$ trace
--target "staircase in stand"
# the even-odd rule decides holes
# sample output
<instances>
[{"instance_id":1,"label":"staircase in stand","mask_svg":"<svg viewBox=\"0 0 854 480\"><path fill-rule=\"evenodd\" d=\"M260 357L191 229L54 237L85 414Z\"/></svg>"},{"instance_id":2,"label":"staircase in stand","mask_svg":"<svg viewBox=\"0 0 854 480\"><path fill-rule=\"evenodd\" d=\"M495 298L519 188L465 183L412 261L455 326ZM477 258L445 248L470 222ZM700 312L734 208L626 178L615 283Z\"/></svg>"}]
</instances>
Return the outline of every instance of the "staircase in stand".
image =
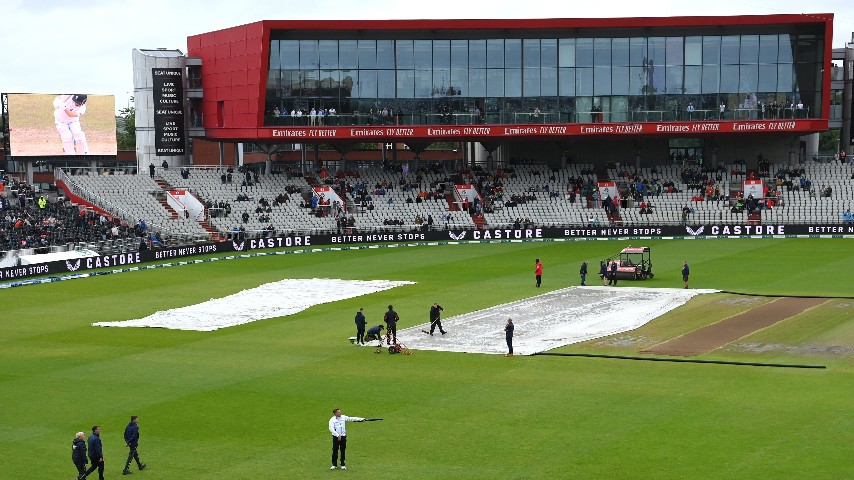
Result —
<instances>
[{"instance_id":1,"label":"staircase in stand","mask_svg":"<svg viewBox=\"0 0 854 480\"><path fill-rule=\"evenodd\" d=\"M155 178L155 183L160 187L162 191L155 194L155 197L165 210L170 213L171 219L175 220L180 218L178 212L168 205L165 192L173 189L173 186L161 178ZM208 220L196 221L204 230L208 232L211 241L223 241L228 238L224 236L212 226L211 226ZM204 204L203 199L199 198L199 199Z\"/></svg>"},{"instance_id":2,"label":"staircase in stand","mask_svg":"<svg viewBox=\"0 0 854 480\"><path fill-rule=\"evenodd\" d=\"M748 224L751 225L760 225L761 223L761 216L759 212L759 210L754 210L753 212L748 215Z\"/></svg>"},{"instance_id":3,"label":"staircase in stand","mask_svg":"<svg viewBox=\"0 0 854 480\"><path fill-rule=\"evenodd\" d=\"M210 234L211 241L224 241L228 238L219 234L220 232L213 228L207 220L197 222Z\"/></svg>"},{"instance_id":4,"label":"staircase in stand","mask_svg":"<svg viewBox=\"0 0 854 480\"><path fill-rule=\"evenodd\" d=\"M481 230L485 228L486 226L486 222L484 218L482 216L472 215L471 217L475 225L475 229Z\"/></svg>"},{"instance_id":5,"label":"staircase in stand","mask_svg":"<svg viewBox=\"0 0 854 480\"><path fill-rule=\"evenodd\" d=\"M459 211L461 210L459 206L455 203L455 198L453 194L445 194L445 199L448 205L448 211Z\"/></svg>"},{"instance_id":6,"label":"staircase in stand","mask_svg":"<svg viewBox=\"0 0 854 480\"><path fill-rule=\"evenodd\" d=\"M170 218L174 220L179 218L178 212L173 209L168 203L165 192L172 189L172 187L169 183L162 179L156 177L155 183L160 187L162 191L155 194L155 197L165 210L170 213Z\"/></svg>"}]
</instances>

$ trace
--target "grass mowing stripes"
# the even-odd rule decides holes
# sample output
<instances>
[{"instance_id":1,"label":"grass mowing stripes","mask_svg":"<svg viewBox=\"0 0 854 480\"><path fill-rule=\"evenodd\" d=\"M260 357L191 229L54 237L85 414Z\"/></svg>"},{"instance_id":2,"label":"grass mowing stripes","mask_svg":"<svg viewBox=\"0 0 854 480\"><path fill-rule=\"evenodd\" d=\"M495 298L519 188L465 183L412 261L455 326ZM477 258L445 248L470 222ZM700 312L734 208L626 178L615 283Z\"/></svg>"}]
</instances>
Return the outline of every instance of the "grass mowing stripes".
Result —
<instances>
[{"instance_id":1,"label":"grass mowing stripes","mask_svg":"<svg viewBox=\"0 0 854 480\"><path fill-rule=\"evenodd\" d=\"M127 452L120 435L131 414L141 415L141 454L151 470L139 473L140 478L177 479L228 478L327 478L330 448L326 422L335 406L352 415L385 417L386 421L349 425L348 475L353 478L788 478L808 475L814 479L845 478L850 472L847 451L854 427L847 412L854 365L853 300L839 299L751 335L701 358L741 361L796 361L828 364L828 370L806 371L578 358L512 357L435 352L391 356L348 345L355 311L364 305L369 323L376 324L390 302L401 315L401 327L426 322L429 305L439 300L448 317L579 283L578 267L584 259L594 264L631 243L652 245L655 278L641 284L648 287L680 287L682 259L692 266L691 286L761 294L851 296L854 276L846 274L854 249L843 239L748 239L632 242L543 242L457 245L337 251L249 258L103 276L0 291L5 313L0 318L0 478L51 478L74 475L68 448L75 432L102 424L108 479L119 476ZM92 322L138 318L159 310L197 303L282 278L410 279L415 285L315 307L298 314L212 332L89 327ZM718 294L703 296L633 332L557 349L580 353L636 354L646 347L738 313L768 299ZM539 256L545 265L543 289L534 289L533 260Z\"/></svg>"}]
</instances>

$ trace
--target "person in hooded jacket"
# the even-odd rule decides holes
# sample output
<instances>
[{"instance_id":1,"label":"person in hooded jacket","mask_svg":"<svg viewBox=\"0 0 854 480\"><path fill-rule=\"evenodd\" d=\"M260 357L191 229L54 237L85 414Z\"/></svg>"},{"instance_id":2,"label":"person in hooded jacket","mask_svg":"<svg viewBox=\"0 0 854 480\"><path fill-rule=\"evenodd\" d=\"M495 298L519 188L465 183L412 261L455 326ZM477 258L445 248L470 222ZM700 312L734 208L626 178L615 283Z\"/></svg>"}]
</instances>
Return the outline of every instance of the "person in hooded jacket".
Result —
<instances>
[{"instance_id":1,"label":"person in hooded jacket","mask_svg":"<svg viewBox=\"0 0 854 480\"><path fill-rule=\"evenodd\" d=\"M78 477L85 473L88 462L86 441L84 432L78 432L72 442L72 453L71 458L78 472Z\"/></svg>"}]
</instances>

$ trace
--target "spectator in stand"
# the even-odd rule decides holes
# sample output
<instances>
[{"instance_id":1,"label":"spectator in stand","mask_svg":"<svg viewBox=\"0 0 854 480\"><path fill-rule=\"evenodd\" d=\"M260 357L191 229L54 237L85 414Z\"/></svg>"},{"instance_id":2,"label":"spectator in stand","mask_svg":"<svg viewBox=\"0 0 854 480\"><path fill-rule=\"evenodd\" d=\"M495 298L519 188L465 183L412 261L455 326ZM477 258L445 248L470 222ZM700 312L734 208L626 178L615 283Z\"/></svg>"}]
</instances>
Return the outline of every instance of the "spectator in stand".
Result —
<instances>
[{"instance_id":1,"label":"spectator in stand","mask_svg":"<svg viewBox=\"0 0 854 480\"><path fill-rule=\"evenodd\" d=\"M847 209L842 216L843 223L850 224L854 223L854 214L852 214L851 210Z\"/></svg>"}]
</instances>

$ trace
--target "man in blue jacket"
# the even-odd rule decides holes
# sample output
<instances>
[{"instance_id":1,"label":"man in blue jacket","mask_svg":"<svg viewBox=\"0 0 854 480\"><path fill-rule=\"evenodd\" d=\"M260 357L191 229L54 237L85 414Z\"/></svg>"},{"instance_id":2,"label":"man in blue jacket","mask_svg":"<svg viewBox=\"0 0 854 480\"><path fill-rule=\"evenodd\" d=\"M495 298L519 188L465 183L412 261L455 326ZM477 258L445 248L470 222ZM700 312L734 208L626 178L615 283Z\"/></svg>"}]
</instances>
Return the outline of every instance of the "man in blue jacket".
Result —
<instances>
[{"instance_id":1,"label":"man in blue jacket","mask_svg":"<svg viewBox=\"0 0 854 480\"><path fill-rule=\"evenodd\" d=\"M356 339L355 343L359 345L364 345L365 336L366 318L363 312L365 308L360 308L355 317L355 322L357 329Z\"/></svg>"},{"instance_id":2,"label":"man in blue jacket","mask_svg":"<svg viewBox=\"0 0 854 480\"><path fill-rule=\"evenodd\" d=\"M139 417L134 415L135 416L131 416L130 422L126 427L124 434L124 438L129 451L128 457L123 471L123 475L127 475L133 473L128 469L132 460L135 460L138 466L139 470L143 470L147 466L140 461L137 451L139 440L139 426L138 428Z\"/></svg>"},{"instance_id":3,"label":"man in blue jacket","mask_svg":"<svg viewBox=\"0 0 854 480\"><path fill-rule=\"evenodd\" d=\"M381 333L384 327L381 325L377 325L368 329L366 334L365 339L369 341L375 340L379 340L381 345L382 340Z\"/></svg>"},{"instance_id":4,"label":"man in blue jacket","mask_svg":"<svg viewBox=\"0 0 854 480\"><path fill-rule=\"evenodd\" d=\"M92 433L88 439L88 454L90 462L90 466L88 470L80 476L77 477L77 480L85 479L86 477L97 469L99 474L99 480L104 480L104 462L102 446L100 437L101 429L98 425L92 427Z\"/></svg>"}]
</instances>

